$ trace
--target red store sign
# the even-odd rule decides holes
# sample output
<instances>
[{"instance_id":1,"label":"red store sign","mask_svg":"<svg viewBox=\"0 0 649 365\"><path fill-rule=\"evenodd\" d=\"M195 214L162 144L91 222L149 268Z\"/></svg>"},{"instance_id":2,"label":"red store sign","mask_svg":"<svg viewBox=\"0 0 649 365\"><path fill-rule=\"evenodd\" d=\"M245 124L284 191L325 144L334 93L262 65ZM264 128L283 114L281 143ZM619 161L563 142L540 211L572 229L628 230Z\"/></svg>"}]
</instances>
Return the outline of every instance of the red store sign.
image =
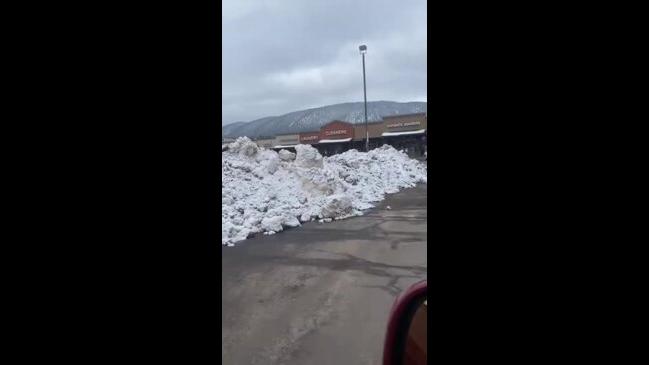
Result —
<instances>
[{"instance_id":1,"label":"red store sign","mask_svg":"<svg viewBox=\"0 0 649 365\"><path fill-rule=\"evenodd\" d=\"M332 131L325 131L325 135L327 136L336 135L347 135L348 133L348 131L346 130L334 130Z\"/></svg>"},{"instance_id":2,"label":"red store sign","mask_svg":"<svg viewBox=\"0 0 649 365\"><path fill-rule=\"evenodd\" d=\"M313 143L317 143L319 141L320 137L320 133L318 132L303 132L305 133L300 133L300 143L307 144Z\"/></svg>"},{"instance_id":3,"label":"red store sign","mask_svg":"<svg viewBox=\"0 0 649 365\"><path fill-rule=\"evenodd\" d=\"M354 133L354 129L352 124L344 122L338 121L334 121L322 127L320 135L321 135L320 139L336 139L353 138Z\"/></svg>"}]
</instances>

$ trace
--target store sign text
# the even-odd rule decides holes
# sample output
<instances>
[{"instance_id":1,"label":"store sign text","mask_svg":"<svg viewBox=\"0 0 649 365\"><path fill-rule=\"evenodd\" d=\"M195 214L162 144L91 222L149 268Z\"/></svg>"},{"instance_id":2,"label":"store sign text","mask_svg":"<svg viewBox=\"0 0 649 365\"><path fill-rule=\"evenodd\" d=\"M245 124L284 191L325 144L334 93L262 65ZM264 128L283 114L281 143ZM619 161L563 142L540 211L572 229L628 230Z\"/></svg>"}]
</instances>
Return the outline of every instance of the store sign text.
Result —
<instances>
[{"instance_id":1,"label":"store sign text","mask_svg":"<svg viewBox=\"0 0 649 365\"><path fill-rule=\"evenodd\" d=\"M343 135L348 134L348 131L346 130L333 130L331 131L325 131L325 135L327 136L336 135Z\"/></svg>"},{"instance_id":2,"label":"store sign text","mask_svg":"<svg viewBox=\"0 0 649 365\"><path fill-rule=\"evenodd\" d=\"M307 141L316 140L318 139L318 136L317 135L313 135L311 136L305 136L301 138L303 141Z\"/></svg>"},{"instance_id":3,"label":"store sign text","mask_svg":"<svg viewBox=\"0 0 649 365\"><path fill-rule=\"evenodd\" d=\"M421 124L420 121L416 121L412 122L405 122L390 124L387 125L388 128L404 127L416 125L420 125Z\"/></svg>"}]
</instances>

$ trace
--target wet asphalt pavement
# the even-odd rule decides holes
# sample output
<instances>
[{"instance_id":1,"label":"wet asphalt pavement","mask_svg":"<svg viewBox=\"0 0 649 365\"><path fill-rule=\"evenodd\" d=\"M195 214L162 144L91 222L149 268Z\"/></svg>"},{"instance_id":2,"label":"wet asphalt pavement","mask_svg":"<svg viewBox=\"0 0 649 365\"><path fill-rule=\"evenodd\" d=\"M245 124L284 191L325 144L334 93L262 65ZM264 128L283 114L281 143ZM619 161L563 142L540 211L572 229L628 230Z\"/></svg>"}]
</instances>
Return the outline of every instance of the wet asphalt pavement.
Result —
<instances>
[{"instance_id":1,"label":"wet asphalt pavement","mask_svg":"<svg viewBox=\"0 0 649 365\"><path fill-rule=\"evenodd\" d=\"M423 184L389 196L375 208L368 211L364 216L328 223L311 223L270 236L259 236L222 249L222 364L351 364L380 364L384 337L389 311L396 296L409 285L426 277L427 267L427 185Z\"/></svg>"}]
</instances>

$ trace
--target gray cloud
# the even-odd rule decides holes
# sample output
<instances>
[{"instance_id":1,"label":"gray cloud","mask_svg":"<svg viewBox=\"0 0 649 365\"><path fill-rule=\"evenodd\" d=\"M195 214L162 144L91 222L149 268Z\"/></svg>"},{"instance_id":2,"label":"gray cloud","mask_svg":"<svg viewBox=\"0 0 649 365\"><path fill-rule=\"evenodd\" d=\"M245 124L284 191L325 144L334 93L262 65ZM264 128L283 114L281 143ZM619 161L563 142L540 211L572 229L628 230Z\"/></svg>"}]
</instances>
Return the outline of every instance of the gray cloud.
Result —
<instances>
[{"instance_id":1,"label":"gray cloud","mask_svg":"<svg viewBox=\"0 0 649 365\"><path fill-rule=\"evenodd\" d=\"M384 100L399 101L426 101L427 63L426 0L389 1L378 0L345 1L339 0L223 0L222 93L222 124L238 121L248 121L271 115L281 115L292 111L342 102L362 101L362 69L358 46L365 43L368 47L366 62L368 101Z\"/></svg>"}]
</instances>

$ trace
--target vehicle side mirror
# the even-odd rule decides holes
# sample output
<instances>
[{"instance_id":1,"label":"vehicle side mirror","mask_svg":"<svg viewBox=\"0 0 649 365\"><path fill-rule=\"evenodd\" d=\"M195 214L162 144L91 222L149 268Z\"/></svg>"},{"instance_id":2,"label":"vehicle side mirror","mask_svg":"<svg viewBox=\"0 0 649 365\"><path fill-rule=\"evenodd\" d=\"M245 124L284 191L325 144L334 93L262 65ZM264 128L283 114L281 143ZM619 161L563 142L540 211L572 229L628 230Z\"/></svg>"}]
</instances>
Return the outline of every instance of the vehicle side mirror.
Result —
<instances>
[{"instance_id":1,"label":"vehicle side mirror","mask_svg":"<svg viewBox=\"0 0 649 365\"><path fill-rule=\"evenodd\" d=\"M390 313L384 348L383 361L383 365L423 365L427 363L427 281L421 281L413 285L397 298Z\"/></svg>"}]
</instances>

